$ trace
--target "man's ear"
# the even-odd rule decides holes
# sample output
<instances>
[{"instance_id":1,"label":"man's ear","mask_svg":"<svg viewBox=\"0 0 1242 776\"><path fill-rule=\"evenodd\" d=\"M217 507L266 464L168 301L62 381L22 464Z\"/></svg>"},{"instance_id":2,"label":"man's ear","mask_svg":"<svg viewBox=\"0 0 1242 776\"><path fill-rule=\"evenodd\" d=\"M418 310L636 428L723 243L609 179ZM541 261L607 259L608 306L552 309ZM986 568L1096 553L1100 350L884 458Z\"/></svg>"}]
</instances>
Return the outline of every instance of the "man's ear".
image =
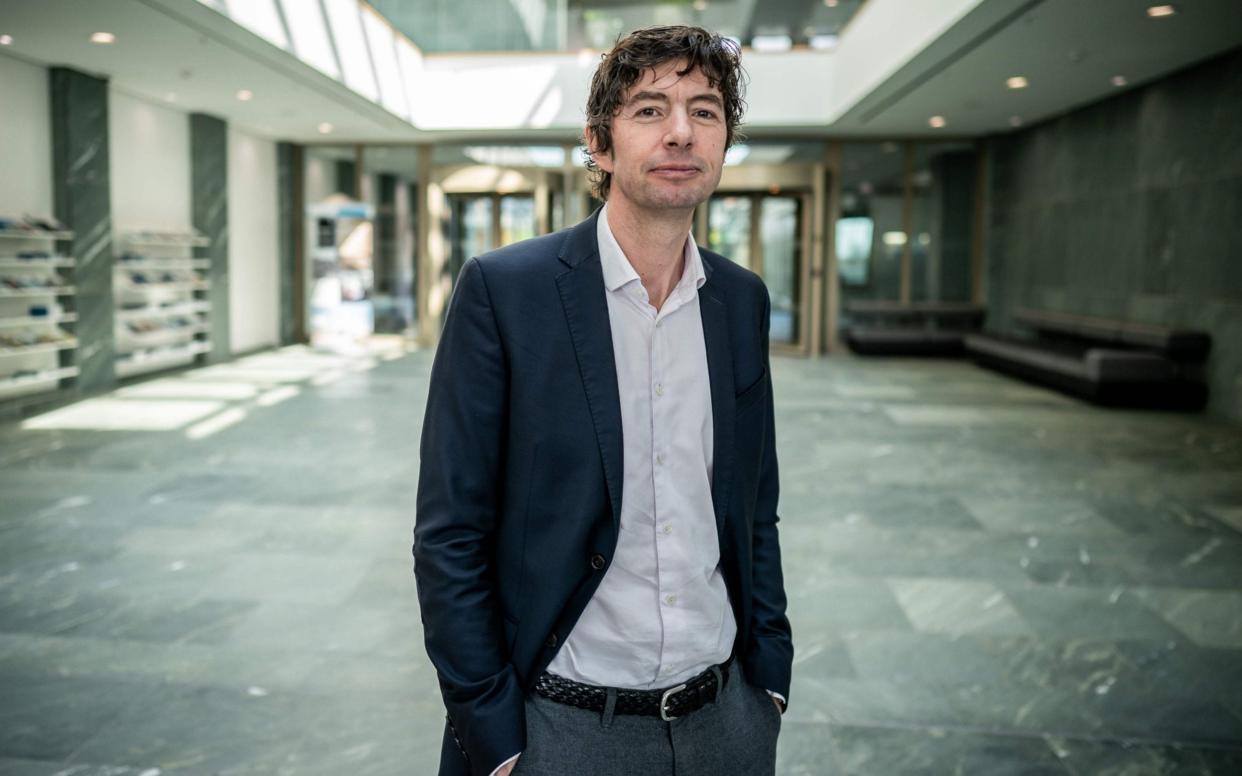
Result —
<instances>
[{"instance_id":1,"label":"man's ear","mask_svg":"<svg viewBox=\"0 0 1242 776\"><path fill-rule=\"evenodd\" d=\"M584 128L584 138L586 142L586 151L591 156L597 167L610 175L613 171L611 152L596 152L598 145L596 135L589 126Z\"/></svg>"}]
</instances>

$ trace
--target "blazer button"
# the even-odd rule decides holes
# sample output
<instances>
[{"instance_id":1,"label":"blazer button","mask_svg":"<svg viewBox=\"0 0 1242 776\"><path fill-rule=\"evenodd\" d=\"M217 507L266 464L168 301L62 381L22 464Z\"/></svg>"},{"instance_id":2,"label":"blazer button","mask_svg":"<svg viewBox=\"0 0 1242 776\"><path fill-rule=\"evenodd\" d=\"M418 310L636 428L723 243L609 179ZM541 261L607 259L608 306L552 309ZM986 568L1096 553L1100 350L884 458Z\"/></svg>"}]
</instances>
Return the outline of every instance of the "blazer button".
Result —
<instances>
[{"instance_id":1,"label":"blazer button","mask_svg":"<svg viewBox=\"0 0 1242 776\"><path fill-rule=\"evenodd\" d=\"M555 648L558 642L556 634L552 634L548 636L545 642L545 646L549 648Z\"/></svg>"},{"instance_id":2,"label":"blazer button","mask_svg":"<svg viewBox=\"0 0 1242 776\"><path fill-rule=\"evenodd\" d=\"M590 559L590 564L593 569L597 571L603 569L606 564L605 558L600 554L593 554Z\"/></svg>"}]
</instances>

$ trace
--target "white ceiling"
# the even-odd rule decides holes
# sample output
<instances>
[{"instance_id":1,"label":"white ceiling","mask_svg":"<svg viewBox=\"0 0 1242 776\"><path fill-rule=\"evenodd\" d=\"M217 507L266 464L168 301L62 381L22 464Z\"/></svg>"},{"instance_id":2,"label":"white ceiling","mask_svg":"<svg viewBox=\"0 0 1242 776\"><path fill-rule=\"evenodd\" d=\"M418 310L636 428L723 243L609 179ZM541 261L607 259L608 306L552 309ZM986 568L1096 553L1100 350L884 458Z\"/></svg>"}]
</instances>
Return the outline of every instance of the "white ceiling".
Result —
<instances>
[{"instance_id":1,"label":"white ceiling","mask_svg":"<svg viewBox=\"0 0 1242 776\"><path fill-rule=\"evenodd\" d=\"M1238 0L1188 0L1173 3L1179 12L1171 17L1149 18L1145 12L1156 0L987 0L834 122L831 130L840 135L974 136L1011 130L1010 117L1018 116L1025 126L1108 97L1242 45L1242 3ZM1028 79L1028 87L1013 91L1006 86L1006 78L1022 75ZM942 115L948 124L938 131L928 126L928 118ZM1124 75L1128 85L1118 88L1110 82L1114 75Z\"/></svg>"},{"instance_id":2,"label":"white ceiling","mask_svg":"<svg viewBox=\"0 0 1242 776\"><path fill-rule=\"evenodd\" d=\"M1119 92L1109 79L1124 74L1130 88L1242 45L1241 0L1182 0L1173 18L1148 19L1148 0L980 0L974 8L831 123L783 126L751 124L746 129L751 138L784 136L967 137L1010 130L1013 115L1030 124ZM210 113L259 136L303 142L407 143L427 139L482 142L502 140L576 141L577 128L422 131L195 0L1 0L0 32L14 38L0 53L45 66L65 65L109 78L118 90L187 111ZM779 79L768 56L754 61L763 83L752 82L752 103L758 90L771 98L771 89L804 89L808 95L788 94L787 98L813 104L818 95L794 57L789 58L790 72ZM89 34L103 30L118 36L111 47L89 43ZM1005 78L1023 74L1031 84L1024 90L1008 90ZM931 115L944 115L948 126L937 131L926 124ZM234 97L240 88L254 92L254 100L242 103ZM318 132L321 121L334 125L331 136ZM850 73L836 73L836 79L850 79ZM428 58L434 73L436 57Z\"/></svg>"},{"instance_id":3,"label":"white ceiling","mask_svg":"<svg viewBox=\"0 0 1242 776\"><path fill-rule=\"evenodd\" d=\"M42 66L62 65L109 78L116 89L181 110L210 113L248 131L268 138L307 141L326 139L317 129L322 121L334 124L333 136L382 142L418 140L423 136L408 123L194 0L0 0L0 34L12 35L13 43L0 51ZM103 30L117 35L113 45L92 44L90 34ZM243 88L254 93L252 101L242 103L235 96Z\"/></svg>"}]
</instances>

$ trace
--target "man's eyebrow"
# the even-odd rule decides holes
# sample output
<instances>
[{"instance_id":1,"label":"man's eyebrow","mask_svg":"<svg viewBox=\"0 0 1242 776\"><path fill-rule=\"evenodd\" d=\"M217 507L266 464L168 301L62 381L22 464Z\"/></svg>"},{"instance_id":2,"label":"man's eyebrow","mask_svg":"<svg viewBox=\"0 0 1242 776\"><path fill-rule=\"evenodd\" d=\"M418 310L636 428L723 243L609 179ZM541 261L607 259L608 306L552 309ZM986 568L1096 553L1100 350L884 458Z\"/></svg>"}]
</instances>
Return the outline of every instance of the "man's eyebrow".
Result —
<instances>
[{"instance_id":1,"label":"man's eyebrow","mask_svg":"<svg viewBox=\"0 0 1242 776\"><path fill-rule=\"evenodd\" d=\"M665 103L669 102L668 96L662 92L650 90L644 90L636 93L628 99L626 104L628 105L644 101L655 101ZM690 102L706 101L723 108L723 101L720 96L714 93L708 92L696 95L690 98Z\"/></svg>"},{"instance_id":2,"label":"man's eyebrow","mask_svg":"<svg viewBox=\"0 0 1242 776\"><path fill-rule=\"evenodd\" d=\"M638 92L631 96L627 101L627 105L642 101L652 100L666 103L669 101L667 95L657 91L648 90Z\"/></svg>"}]
</instances>

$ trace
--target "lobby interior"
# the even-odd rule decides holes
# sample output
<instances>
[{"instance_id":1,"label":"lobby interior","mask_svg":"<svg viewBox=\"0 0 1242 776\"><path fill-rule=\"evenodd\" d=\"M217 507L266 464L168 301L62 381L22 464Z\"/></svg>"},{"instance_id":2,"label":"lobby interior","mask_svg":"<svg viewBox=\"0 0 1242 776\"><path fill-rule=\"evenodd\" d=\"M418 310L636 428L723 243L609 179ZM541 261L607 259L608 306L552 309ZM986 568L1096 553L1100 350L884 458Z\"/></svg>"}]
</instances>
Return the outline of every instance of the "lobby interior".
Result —
<instances>
[{"instance_id":1,"label":"lobby interior","mask_svg":"<svg viewBox=\"0 0 1242 776\"><path fill-rule=\"evenodd\" d=\"M581 115L591 72L616 34L654 23L698 23L738 40L749 77L745 138L729 152L719 191L695 213L693 238L758 273L769 287L784 566L795 649L793 686L778 745L778 776L948 774L1242 774L1242 99L1242 17L1231 0L1159 4L1145 0L694 0L407 2L400 0L50 0L0 5L0 280L0 775L435 774L445 712L423 642L410 553L424 405L440 326L461 264L473 254L573 225L595 209L581 161Z\"/></svg>"}]
</instances>

